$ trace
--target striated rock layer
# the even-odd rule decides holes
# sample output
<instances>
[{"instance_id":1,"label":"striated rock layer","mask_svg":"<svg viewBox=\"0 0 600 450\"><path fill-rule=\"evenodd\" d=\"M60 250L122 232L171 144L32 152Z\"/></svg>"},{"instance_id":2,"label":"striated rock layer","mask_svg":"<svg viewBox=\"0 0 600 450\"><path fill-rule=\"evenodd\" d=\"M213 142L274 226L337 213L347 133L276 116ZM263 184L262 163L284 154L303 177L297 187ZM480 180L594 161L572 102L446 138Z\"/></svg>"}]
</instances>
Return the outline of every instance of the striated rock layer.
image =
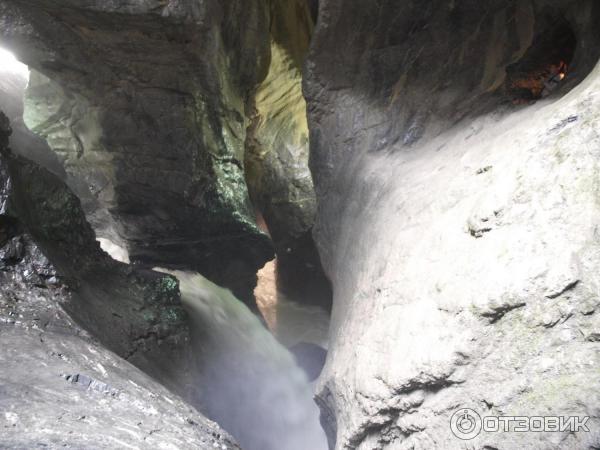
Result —
<instances>
[{"instance_id":1,"label":"striated rock layer","mask_svg":"<svg viewBox=\"0 0 600 450\"><path fill-rule=\"evenodd\" d=\"M311 145L311 162L319 204L315 234L325 270L332 281L335 293L328 360L317 392L331 441L341 449L440 449L469 448L502 449L598 448L600 444L600 354L599 241L600 205L600 68L594 69L600 54L600 43L595 28L600 12L596 1L385 1L322 0L305 75ZM462 441L451 434L450 418L458 408L472 408L481 415L590 416L588 433L482 433L472 441ZM519 77L538 87L537 77L564 61L569 67L564 81L543 94L515 89L507 74L519 69ZM560 38L564 33L573 34L575 40Z\"/></svg>"}]
</instances>

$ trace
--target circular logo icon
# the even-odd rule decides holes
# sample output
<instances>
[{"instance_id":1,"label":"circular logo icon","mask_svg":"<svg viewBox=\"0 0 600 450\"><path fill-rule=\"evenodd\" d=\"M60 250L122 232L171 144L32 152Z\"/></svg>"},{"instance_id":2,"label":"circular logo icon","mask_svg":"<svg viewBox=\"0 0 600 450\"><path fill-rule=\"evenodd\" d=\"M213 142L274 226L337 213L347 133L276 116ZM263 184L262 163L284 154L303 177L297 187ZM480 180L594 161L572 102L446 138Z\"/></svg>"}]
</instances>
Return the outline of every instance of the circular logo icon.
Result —
<instances>
[{"instance_id":1,"label":"circular logo icon","mask_svg":"<svg viewBox=\"0 0 600 450\"><path fill-rule=\"evenodd\" d=\"M482 421L480 415L472 409L464 408L456 411L451 417L450 426L454 435L460 439L465 440L470 440L476 437L481 432L482 426Z\"/></svg>"}]
</instances>

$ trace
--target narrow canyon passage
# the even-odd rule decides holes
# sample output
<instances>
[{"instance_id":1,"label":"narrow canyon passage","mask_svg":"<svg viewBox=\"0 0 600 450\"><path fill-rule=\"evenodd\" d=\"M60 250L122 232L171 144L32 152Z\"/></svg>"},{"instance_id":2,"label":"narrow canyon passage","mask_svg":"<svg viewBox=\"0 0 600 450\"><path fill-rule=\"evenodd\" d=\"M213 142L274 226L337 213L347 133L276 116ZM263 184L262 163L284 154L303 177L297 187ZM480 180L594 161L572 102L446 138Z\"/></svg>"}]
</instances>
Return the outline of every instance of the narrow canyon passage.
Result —
<instances>
[{"instance_id":1,"label":"narrow canyon passage","mask_svg":"<svg viewBox=\"0 0 600 450\"><path fill-rule=\"evenodd\" d=\"M9 64L4 64L0 102L11 123L10 147L17 158L22 157L50 171L61 189L73 192L81 203L75 206L90 224L97 243L91 241L89 230L85 235L86 245L97 247L87 257L93 260L89 276L73 261L62 261L57 285L69 284L67 273L77 281L71 305L64 306L73 318L106 346L166 384L199 411L222 426L245 450L327 449L327 439L319 421L319 410L313 399L311 382L318 376L325 361L331 291L322 274L310 234L314 211L314 194L308 166L308 141L305 108L301 93L299 69L306 52L312 26L308 8L284 20L300 20L296 26L302 28L295 41L272 32L273 57L269 72L256 93L254 120L265 120L264 124L251 125L252 133L248 135L248 181L256 208L268 219L260 225L281 254L283 278L273 270L257 287L257 297L269 296L269 303L250 300L236 279L246 277L244 264L229 265L227 286L243 298L245 305L228 290L217 286L198 273L171 269L194 267L193 258L172 264L169 256L157 250L146 262L130 239L132 228L140 228L140 222L107 205L120 205L114 185L119 179L113 157L106 151L105 135L113 130L102 123L102 114L87 96L67 89L60 74L50 78L22 64L7 50L1 54ZM136 304L136 293L125 287L134 271L145 270L156 259L172 265L170 269L153 269L175 277L163 279L157 289L178 289L182 308L154 316L147 306L130 310L129 303ZM126 322L129 314L140 315L142 329L126 331L125 336L113 340L108 334L114 320ZM184 314L189 318L176 336L159 321ZM94 272L116 271L118 266L126 277L117 281ZM90 372L69 376L69 380L88 380L99 383ZM50 260L59 266L64 256L61 248ZM307 345L314 345L319 354L306 353ZM145 274L137 282L142 287L148 282ZM141 423L133 427L132 433L141 434ZM70 224L59 231L69 234L73 231ZM27 242L18 233L13 242ZM111 308L106 296L121 307ZM151 328L143 332L145 320L149 320ZM270 335L267 325L276 323ZM222 246L215 257L223 258ZM296 298L291 301L280 289ZM280 133L279 127L288 127L285 134ZM162 342L172 339L167 349Z\"/></svg>"},{"instance_id":2,"label":"narrow canyon passage","mask_svg":"<svg viewBox=\"0 0 600 450\"><path fill-rule=\"evenodd\" d=\"M600 93L600 4L595 0L377 0L0 0L0 448L295 450L596 450L600 448Z\"/></svg>"},{"instance_id":3,"label":"narrow canyon passage","mask_svg":"<svg viewBox=\"0 0 600 450\"><path fill-rule=\"evenodd\" d=\"M190 319L191 367L174 367L175 371L188 370L194 375L187 380L197 386L187 401L226 429L245 449L264 450L275 449L303 450L307 448L322 450L327 449L327 439L319 421L319 410L313 399L312 387L309 382L318 376L323 365L329 320L328 302L320 306L316 304L322 297L310 300L307 305L290 300L277 288L279 284L274 260L259 272L256 294L258 311L254 313L228 290L216 285L197 273L155 268L155 271L172 275L178 282L182 305ZM26 154L20 155L45 167L54 167L59 176L67 178L62 167L56 163L52 149L29 129L22 119L25 109L25 89L29 82L29 102L34 101L28 67L22 64L8 51L0 50L0 54L7 62L3 67L2 89L0 99L5 109L12 117L13 132L10 142L12 148L26 150ZM105 233L102 238L95 237L101 249L115 261L130 265L130 256L127 249L117 244L120 240L119 236ZM300 362L291 352L299 344L304 345L313 341L323 353L316 358L305 354ZM263 322L263 316L274 335L270 333Z\"/></svg>"}]
</instances>

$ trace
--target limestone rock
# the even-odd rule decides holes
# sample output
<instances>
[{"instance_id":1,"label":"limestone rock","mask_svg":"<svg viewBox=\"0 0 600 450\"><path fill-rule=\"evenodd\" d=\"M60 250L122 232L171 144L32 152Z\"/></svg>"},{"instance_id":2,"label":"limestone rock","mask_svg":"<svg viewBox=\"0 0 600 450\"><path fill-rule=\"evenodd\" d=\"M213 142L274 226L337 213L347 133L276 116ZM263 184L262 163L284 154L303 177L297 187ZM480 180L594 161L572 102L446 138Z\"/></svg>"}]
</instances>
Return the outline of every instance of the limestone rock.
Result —
<instances>
[{"instance_id":1,"label":"limestone rock","mask_svg":"<svg viewBox=\"0 0 600 450\"><path fill-rule=\"evenodd\" d=\"M319 17L305 71L304 89L308 104L312 167L318 203L315 234L324 267L333 284L334 298L330 350L324 371L320 378L318 398L331 439L339 449L596 448L600 443L598 405L600 349L594 335L597 329L600 207L598 201L600 73L596 65L600 56L600 42L592 24L600 17L597 3L591 1L379 2L320 0ZM460 408L472 408L482 415L563 415L590 416L590 433L482 433L472 441L459 440L450 432L450 416ZM577 49L564 49L570 70L560 88L538 103L516 101L506 82L507 68L520 61L531 67L548 64L556 52L528 51L550 48L555 24L565 25L576 35Z\"/></svg>"},{"instance_id":2,"label":"limestone rock","mask_svg":"<svg viewBox=\"0 0 600 450\"><path fill-rule=\"evenodd\" d=\"M319 304L329 308L331 301L331 292L328 280L324 276L319 257L311 234L316 212L316 199L311 174L308 167L309 153L309 136L306 118L306 105L302 93L302 70L313 30L313 20L308 3L304 0L283 1L273 0L270 4L271 24L269 37L271 47L269 68L265 78L255 89L252 98L251 124L247 133L245 163L247 184L253 203L264 219L276 250L278 283L279 289L289 297L303 303Z\"/></svg>"},{"instance_id":3,"label":"limestone rock","mask_svg":"<svg viewBox=\"0 0 600 450\"><path fill-rule=\"evenodd\" d=\"M6 231L7 239L2 254L12 256L5 261L5 265L17 263L27 268L20 271L20 278L29 284L44 284L58 273L70 290L70 295L61 297L63 308L82 326L106 347L153 376L178 393L189 399L195 397L199 387L193 383L194 375L190 362L189 329L186 315L181 305L177 281L170 277L116 262L101 250L89 225L86 221L80 202L59 178L34 163L14 154L5 146L10 130L5 116L0 114L1 159L0 170L4 211L0 216L0 223ZM7 249L16 239L23 247L15 259L15 249ZM53 268L47 267L51 261Z\"/></svg>"},{"instance_id":4,"label":"limestone rock","mask_svg":"<svg viewBox=\"0 0 600 450\"><path fill-rule=\"evenodd\" d=\"M248 120L244 114L250 91L264 75L269 56L266 1L242 2L183 2L139 1L132 2L16 1L9 0L1 2L2 40L30 67L48 78L34 74L29 90L25 114L27 125L51 144L70 177L69 184L83 201L86 212L99 237L111 237L118 244L126 244L131 260L150 266L185 267L195 269L249 301L256 279L256 272L273 255L269 239L256 226L244 178L244 143Z\"/></svg>"},{"instance_id":5,"label":"limestone rock","mask_svg":"<svg viewBox=\"0 0 600 450\"><path fill-rule=\"evenodd\" d=\"M70 319L59 305L70 295L62 286L31 284L22 277L29 269L26 263L8 269L0 269L0 378L1 391L0 448L96 448L101 449L124 448L160 448L239 449L232 438L215 424L198 413L179 397L126 361L108 350Z\"/></svg>"}]
</instances>

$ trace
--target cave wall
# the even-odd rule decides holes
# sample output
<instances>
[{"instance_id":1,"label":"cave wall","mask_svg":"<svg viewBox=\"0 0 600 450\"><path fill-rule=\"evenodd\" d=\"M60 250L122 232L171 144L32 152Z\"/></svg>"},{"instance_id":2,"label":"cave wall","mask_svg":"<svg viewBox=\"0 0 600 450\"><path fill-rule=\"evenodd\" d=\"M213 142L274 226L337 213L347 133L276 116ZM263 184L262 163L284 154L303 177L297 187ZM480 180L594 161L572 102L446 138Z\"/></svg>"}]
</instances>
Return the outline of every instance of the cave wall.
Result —
<instances>
[{"instance_id":1,"label":"cave wall","mask_svg":"<svg viewBox=\"0 0 600 450\"><path fill-rule=\"evenodd\" d=\"M598 131L598 37L593 28L599 12L596 2L540 1L443 2L323 0L303 77L310 132L310 162L319 203L314 233L325 270L334 285L334 302L328 360L317 389L325 426L337 448L462 448L466 444L451 433L449 420L456 409L469 406L483 415L590 415L590 433L484 433L467 444L477 448L593 448L598 445L598 330L598 236ZM506 91L507 67L524 58L546 25L556 19L565 19L577 36L577 47L565 81L552 95L536 103L516 104Z\"/></svg>"},{"instance_id":2,"label":"cave wall","mask_svg":"<svg viewBox=\"0 0 600 450\"><path fill-rule=\"evenodd\" d=\"M28 95L26 114L28 125L51 143L65 165L72 187L84 201L88 215L99 236L113 235L118 243L126 243L131 259L143 264L193 268L233 290L239 297L250 300L256 272L273 253L268 239L256 226L244 178L244 143L248 120L244 114L249 92L265 75L269 58L268 11L265 1L223 3L214 1L198 3L149 1L139 2L90 2L6 1L1 3L2 42L32 68L52 81L35 74Z\"/></svg>"},{"instance_id":3,"label":"cave wall","mask_svg":"<svg viewBox=\"0 0 600 450\"><path fill-rule=\"evenodd\" d=\"M309 154L309 134L306 116L306 105L302 92L302 68L308 51L314 24L308 3L304 0L285 1L273 0L270 4L270 22L269 35L271 48L269 69L263 81L255 87L250 105L251 122L247 133L245 164L247 183L253 203L266 224L274 245L277 257L277 279L278 289L293 300L330 307L331 292L328 280L324 276L312 236L312 231L316 210L316 200L311 173L308 166Z\"/></svg>"},{"instance_id":4,"label":"cave wall","mask_svg":"<svg viewBox=\"0 0 600 450\"><path fill-rule=\"evenodd\" d=\"M0 444L1 448L70 447L84 448L158 447L164 446L212 449L216 447L235 449L239 448L231 436L194 409L174 392L183 385L173 386L171 391L147 373L158 374L146 365L140 364L148 373L143 372L122 357L123 346L106 344L113 333L113 344L118 338L118 318L112 315L108 322L93 308L88 308L96 327L104 327L103 339L97 340L77 321L62 308L73 301L76 296L36 244L12 206L14 192L9 169L4 158L0 158L0 361L1 408L3 412ZM0 116L0 147L4 148L4 116ZM107 301L103 306L105 310L124 312ZM175 352L169 351L171 364L178 364ZM120 297L123 305L134 306L126 297ZM139 324L133 321L130 328L134 333ZM139 356L129 360L138 364ZM130 279L131 291L137 290ZM179 323L180 336L185 333Z\"/></svg>"},{"instance_id":5,"label":"cave wall","mask_svg":"<svg viewBox=\"0 0 600 450\"><path fill-rule=\"evenodd\" d=\"M48 140L66 168L65 180L78 196L70 194L60 179L16 157L10 157L23 218L62 273L77 277L82 300L71 305L72 314L97 334L124 313L136 326L133 335L121 329L104 344L128 357L132 342L160 349L162 326L181 324L159 314L178 309L171 279L115 265L106 258L91 265L80 255L101 255L93 237L118 235L137 264L195 269L247 301L257 269L274 254L267 237L257 228L245 181L271 229L278 253L304 238L311 245L311 216L316 208L314 233L323 267L335 290L330 352L318 385L318 399L330 440L340 448L462 448L449 429L450 417L458 407L471 407L486 415L589 415L591 434L482 434L472 444L481 448L598 448L599 289L597 275L600 259L597 226L600 217L598 178L599 39L594 29L600 12L593 0L394 1L320 0L314 32L303 4L271 2L194 2L150 0L120 2L4 0L0 4L1 40L37 72L28 90L27 124ZM516 102L507 89L507 70L532 55L529 50L555 21L567 22L577 40L567 77L555 92L537 102ZM299 70L310 32L314 34L303 73L308 122L301 117L305 105L299 95ZM133 291L133 308L109 300L132 292L130 284L141 277L144 281ZM308 139L316 202L304 167L289 164L306 160ZM97 276L108 277L116 291L103 291ZM69 241L65 229L81 230L81 241ZM160 306L144 316L156 293ZM270 21L279 14L292 21ZM285 208L269 211L280 200ZM293 185L279 184L289 176Z\"/></svg>"},{"instance_id":6,"label":"cave wall","mask_svg":"<svg viewBox=\"0 0 600 450\"><path fill-rule=\"evenodd\" d=\"M27 2L0 1L1 42L32 68L26 94L24 118L27 126L47 142L63 170L55 174L14 152L3 155L11 173L11 207L72 292L61 301L62 308L100 344L147 373L200 410L207 413L208 383L199 383L200 369L226 379L223 366L209 367L202 346L190 347L188 318L181 309L177 281L146 269L155 266L195 270L233 291L237 297L249 302L257 271L273 254L270 239L257 228L244 174L249 128L258 113L269 123L277 116L267 109L257 113L260 80L281 75L292 80L283 87L284 100L279 112L285 115L291 103L295 106L290 119L283 118L279 126L291 121L292 143L282 134L278 142L264 140L262 149L283 155L283 162L274 157L263 164L268 175L261 185L270 195L265 201L280 237L276 243L279 249L293 245L280 243L291 238L310 251L301 264L319 262L310 232L314 215L315 197L307 165L308 149L305 107L301 94L300 67L307 49L312 24L304 3L264 2L245 3L133 2ZM95 238L106 238L127 248L132 265L120 264L101 251ZM202 336L212 333L202 345L216 351L214 330L207 326L195 331ZM298 37L287 42L284 30L301 16ZM223 411L225 425L232 423L235 410ZM252 136L262 138L274 133L271 123L268 130ZM216 403L229 404L217 394ZM31 140L18 146L25 151ZM233 359L231 371L240 370ZM304 400L315 409L308 394ZM288 145L297 146L288 156ZM320 270L314 264L307 273ZM251 427L247 433L259 434Z\"/></svg>"},{"instance_id":7,"label":"cave wall","mask_svg":"<svg viewBox=\"0 0 600 450\"><path fill-rule=\"evenodd\" d=\"M119 263L101 250L94 233L86 220L80 201L59 177L33 162L14 153L8 146L8 136L12 132L6 115L0 114L1 135L0 164L2 171L2 192L0 196L0 226L8 236L18 238L11 253L19 253L32 246L32 267L40 266L42 270L24 268L20 271L27 276L20 290L25 292L32 286L47 284L36 281L36 277L60 279L52 282L64 286L65 292L53 301L53 308L63 308L82 327L105 347L145 372L188 400L196 398L201 387L194 383L189 325L180 301L177 281L171 277ZM21 235L25 235L24 241L19 245ZM47 265L51 265L51 269L43 269Z\"/></svg>"},{"instance_id":8,"label":"cave wall","mask_svg":"<svg viewBox=\"0 0 600 450\"><path fill-rule=\"evenodd\" d=\"M258 269L276 252L278 256L278 281L280 289L300 301L330 305L330 285L324 275L311 233L317 204L308 163L308 131L300 74L313 30L314 8L304 1L257 0L249 4L206 2L192 5L182 2L85 3L24 2L6 1L2 3L3 31L1 38L32 69L26 97L24 118L28 127L48 142L65 171L64 179L82 202L87 218L98 236L128 250L130 261L148 266L196 269L250 303ZM256 213L266 220L273 246L256 225Z\"/></svg>"},{"instance_id":9,"label":"cave wall","mask_svg":"<svg viewBox=\"0 0 600 450\"><path fill-rule=\"evenodd\" d=\"M96 232L97 237L109 239L125 248L127 244L122 237L122 228L119 223L109 212L109 205L114 208L116 203L116 196L114 188L114 176L113 159L110 152L101 144L102 130L99 125L100 110L91 106L89 101L83 96L67 91L58 84L35 70L31 70L26 90L22 98L23 106L22 119L28 130L43 139L51 149L59 163L62 170L60 176L81 201L88 221ZM31 141L14 144L15 149L27 148L31 146Z\"/></svg>"}]
</instances>

